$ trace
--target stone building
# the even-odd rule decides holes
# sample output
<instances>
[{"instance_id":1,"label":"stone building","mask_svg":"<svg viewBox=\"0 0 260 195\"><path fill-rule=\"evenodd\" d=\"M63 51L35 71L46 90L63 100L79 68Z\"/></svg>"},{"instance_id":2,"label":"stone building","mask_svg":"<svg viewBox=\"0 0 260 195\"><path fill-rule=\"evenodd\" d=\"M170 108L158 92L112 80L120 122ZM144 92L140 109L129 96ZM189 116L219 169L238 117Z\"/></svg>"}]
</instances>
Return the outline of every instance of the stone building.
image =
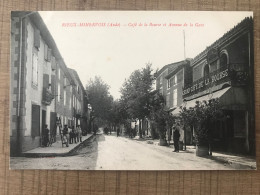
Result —
<instances>
[{"instance_id":1,"label":"stone building","mask_svg":"<svg viewBox=\"0 0 260 195\"><path fill-rule=\"evenodd\" d=\"M10 147L11 155L19 155L24 152L40 146L42 146L42 134L45 123L51 131L49 132L59 135L59 131L56 127L59 118L62 125L72 123L75 121L73 109L73 88L79 80L74 78L69 71L57 47L53 38L47 28L38 12L11 12L11 55L10 64L11 68L10 75L11 79L10 94ZM78 99L78 106L84 103L83 99Z\"/></svg>"},{"instance_id":2,"label":"stone building","mask_svg":"<svg viewBox=\"0 0 260 195\"><path fill-rule=\"evenodd\" d=\"M195 58L184 61L171 64L165 66L158 72L156 82L156 89L160 91L166 99L166 108L170 110L173 115L178 115L180 111L180 106L188 108L194 107L197 101L209 100L215 98L219 98L222 109L226 117L226 121L220 121L214 125L213 135L213 150L227 151L236 153L255 154L254 99L254 76L253 72L254 68L253 27L253 18L246 18L200 53ZM194 134L193 129L186 129L186 143L192 143L192 138Z\"/></svg>"},{"instance_id":3,"label":"stone building","mask_svg":"<svg viewBox=\"0 0 260 195\"><path fill-rule=\"evenodd\" d=\"M219 98L222 110L223 110L226 116L227 120L221 121L214 125L213 136L213 149L237 153L254 153L255 149L254 113L254 77L253 70L254 64L253 31L253 18L246 18L199 54L191 61L192 73L192 82L184 86L183 93L183 97L186 107L194 107L196 101L208 100L214 98Z\"/></svg>"}]
</instances>

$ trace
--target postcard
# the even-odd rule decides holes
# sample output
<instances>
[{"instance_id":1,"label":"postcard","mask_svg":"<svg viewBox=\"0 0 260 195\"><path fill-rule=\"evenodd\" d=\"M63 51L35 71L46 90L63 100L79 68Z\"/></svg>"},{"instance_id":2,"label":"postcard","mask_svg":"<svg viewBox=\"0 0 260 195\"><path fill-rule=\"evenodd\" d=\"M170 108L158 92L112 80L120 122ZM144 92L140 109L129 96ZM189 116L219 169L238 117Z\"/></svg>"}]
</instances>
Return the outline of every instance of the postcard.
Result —
<instances>
[{"instance_id":1,"label":"postcard","mask_svg":"<svg viewBox=\"0 0 260 195\"><path fill-rule=\"evenodd\" d=\"M253 12L163 11L15 11L11 13L10 46L10 169L88 170L256 170L254 87L254 53Z\"/></svg>"}]
</instances>

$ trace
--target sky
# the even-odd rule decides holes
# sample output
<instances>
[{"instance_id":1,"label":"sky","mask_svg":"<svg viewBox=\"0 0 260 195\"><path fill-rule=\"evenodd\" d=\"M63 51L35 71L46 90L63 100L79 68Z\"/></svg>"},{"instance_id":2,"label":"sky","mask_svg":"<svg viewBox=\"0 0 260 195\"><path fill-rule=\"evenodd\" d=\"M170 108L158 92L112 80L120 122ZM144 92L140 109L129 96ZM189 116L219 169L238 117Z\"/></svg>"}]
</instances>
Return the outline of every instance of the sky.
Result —
<instances>
[{"instance_id":1,"label":"sky","mask_svg":"<svg viewBox=\"0 0 260 195\"><path fill-rule=\"evenodd\" d=\"M130 76L132 72L145 67L147 63L151 63L153 70L159 69L168 64L180 61L186 58L193 58L205 49L231 29L246 17L253 16L253 12L206 12L161 11L71 11L50 11L46 12L39 12L53 37L62 56L67 66L76 70L84 87L90 79L96 76L100 76L104 82L110 86L110 94L116 99L120 98L120 89L125 80Z\"/></svg>"}]
</instances>

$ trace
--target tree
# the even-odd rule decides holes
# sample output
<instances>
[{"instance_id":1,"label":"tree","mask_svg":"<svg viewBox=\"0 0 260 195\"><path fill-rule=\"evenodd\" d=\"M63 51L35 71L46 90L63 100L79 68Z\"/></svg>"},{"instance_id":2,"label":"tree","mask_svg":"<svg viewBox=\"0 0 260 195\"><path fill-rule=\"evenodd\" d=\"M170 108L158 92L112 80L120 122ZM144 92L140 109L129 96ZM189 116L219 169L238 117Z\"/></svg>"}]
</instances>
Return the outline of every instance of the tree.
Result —
<instances>
[{"instance_id":1,"label":"tree","mask_svg":"<svg viewBox=\"0 0 260 195\"><path fill-rule=\"evenodd\" d=\"M151 104L151 109L149 117L156 127L156 131L158 132L160 139L160 145L166 145L167 143L165 137L166 139L166 136L167 128L172 126L174 122L174 118L171 114L171 113L166 110L165 109L165 101L163 95L161 94L157 91L154 92Z\"/></svg>"},{"instance_id":2,"label":"tree","mask_svg":"<svg viewBox=\"0 0 260 195\"><path fill-rule=\"evenodd\" d=\"M94 110L95 116L99 122L100 123L109 119L109 115L112 108L113 101L113 97L110 95L109 90L110 87L99 77L95 76L94 80L90 79L86 86L86 91L88 96L89 102Z\"/></svg>"},{"instance_id":3,"label":"tree","mask_svg":"<svg viewBox=\"0 0 260 195\"><path fill-rule=\"evenodd\" d=\"M212 153L211 149L212 135L212 126L213 128L215 122L220 120L224 120L224 114L220 107L219 99L218 98L216 99L212 99L208 101L196 101L196 105L192 108L187 109L186 107L181 107L180 115L180 119L181 119L183 123L194 127L195 133L195 141L197 146L209 146L209 150L210 154Z\"/></svg>"},{"instance_id":4,"label":"tree","mask_svg":"<svg viewBox=\"0 0 260 195\"><path fill-rule=\"evenodd\" d=\"M150 103L152 94L151 93L152 89L152 85L155 78L152 74L152 71L151 64L147 64L146 67L139 70L134 71L130 76L124 83L121 89L121 101L125 103L125 109L130 118L135 119L143 120L144 118L150 114L151 107ZM142 136L142 131L139 127L139 134L141 138ZM141 123L139 121L139 126L140 128L141 127Z\"/></svg>"}]
</instances>

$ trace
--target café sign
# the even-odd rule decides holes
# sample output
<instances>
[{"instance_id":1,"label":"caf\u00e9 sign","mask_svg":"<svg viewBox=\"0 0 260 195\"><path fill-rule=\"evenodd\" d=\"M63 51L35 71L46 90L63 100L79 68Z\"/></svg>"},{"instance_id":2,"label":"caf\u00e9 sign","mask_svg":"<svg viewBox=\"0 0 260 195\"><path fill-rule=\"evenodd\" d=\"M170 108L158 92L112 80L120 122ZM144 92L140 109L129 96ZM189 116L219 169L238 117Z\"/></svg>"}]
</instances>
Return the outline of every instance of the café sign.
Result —
<instances>
[{"instance_id":1,"label":"caf\u00e9 sign","mask_svg":"<svg viewBox=\"0 0 260 195\"><path fill-rule=\"evenodd\" d=\"M183 90L183 95L189 95L191 93L197 93L197 92L202 90L203 88L207 88L211 86L218 81L219 81L227 77L228 75L228 69L225 69L225 70L218 72L217 73L212 75L208 77L206 77L198 82L195 82L192 86L187 88Z\"/></svg>"}]
</instances>

